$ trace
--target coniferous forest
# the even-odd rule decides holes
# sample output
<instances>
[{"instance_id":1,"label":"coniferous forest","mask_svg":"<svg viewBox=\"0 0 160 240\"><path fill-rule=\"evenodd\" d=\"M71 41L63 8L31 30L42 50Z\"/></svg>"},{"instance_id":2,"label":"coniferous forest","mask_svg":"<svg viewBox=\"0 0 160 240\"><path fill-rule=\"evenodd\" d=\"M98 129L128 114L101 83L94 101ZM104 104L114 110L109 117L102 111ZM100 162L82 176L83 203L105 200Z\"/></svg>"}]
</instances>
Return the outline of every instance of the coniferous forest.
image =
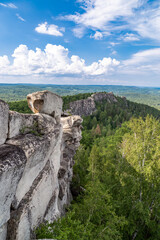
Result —
<instances>
[{"instance_id":1,"label":"coniferous forest","mask_svg":"<svg viewBox=\"0 0 160 240\"><path fill-rule=\"evenodd\" d=\"M113 104L107 102L97 103L96 110L91 116L83 117L83 127L81 144L75 156L74 174L71 189L73 197L73 201L70 207L66 209L66 215L60 219L52 223L43 223L36 231L37 238L64 240L144 240L155 240L160 239L160 164L160 112L156 109L143 104L134 103L127 100L123 102L122 98L117 97L118 102ZM30 112L25 101L19 102L9 102L10 109L26 113ZM89 97L89 94L79 94L79 95L63 97L64 105L64 109L67 109L69 102Z\"/></svg>"}]
</instances>

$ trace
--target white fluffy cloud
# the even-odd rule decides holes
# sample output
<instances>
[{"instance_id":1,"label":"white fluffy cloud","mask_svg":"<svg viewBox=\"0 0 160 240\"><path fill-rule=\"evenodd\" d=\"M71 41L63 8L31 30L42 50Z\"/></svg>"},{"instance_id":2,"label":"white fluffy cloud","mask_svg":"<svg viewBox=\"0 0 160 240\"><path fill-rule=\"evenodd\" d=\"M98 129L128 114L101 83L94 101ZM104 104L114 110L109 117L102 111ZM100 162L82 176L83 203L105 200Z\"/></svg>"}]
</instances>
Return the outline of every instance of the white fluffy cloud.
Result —
<instances>
[{"instance_id":1,"label":"white fluffy cloud","mask_svg":"<svg viewBox=\"0 0 160 240\"><path fill-rule=\"evenodd\" d=\"M160 71L160 48L154 48L138 52L134 54L128 59L120 62L115 59L108 57L106 57L90 64L86 64L85 60L76 55L70 56L68 49L60 45L47 44L44 50L37 48L35 50L31 50L25 45L19 45L14 51L12 55L12 60L9 61L8 55L0 56L0 78L3 83L7 77L9 81L13 78L15 83L18 80L24 82L34 82L36 83L46 81L59 84L60 78L64 84L79 84L103 84L110 83L125 84L129 85L134 83L138 86L143 80L143 84L152 85L159 81ZM152 78L153 82L150 82Z\"/></svg>"},{"instance_id":2,"label":"white fluffy cloud","mask_svg":"<svg viewBox=\"0 0 160 240\"><path fill-rule=\"evenodd\" d=\"M35 28L35 31L42 34L46 34L56 36L63 36L63 32L65 31L65 28L60 28L56 25L52 24L50 25L46 22L45 22L41 24L38 24L38 27Z\"/></svg>"},{"instance_id":3,"label":"white fluffy cloud","mask_svg":"<svg viewBox=\"0 0 160 240\"><path fill-rule=\"evenodd\" d=\"M5 55L4 56L0 56L0 69L5 68L10 64L8 57Z\"/></svg>"},{"instance_id":4,"label":"white fluffy cloud","mask_svg":"<svg viewBox=\"0 0 160 240\"><path fill-rule=\"evenodd\" d=\"M13 64L10 63L7 56L0 57L0 74L11 75L35 75L39 74L52 75L76 75L95 76L108 74L113 72L115 68L119 65L119 61L115 59L107 58L105 57L97 62L94 62L90 65L86 65L85 60L76 55L68 56L69 50L60 45L58 47L57 45L47 44L43 52L40 48L36 48L36 51L31 50L30 51L26 45L21 45L17 48L15 50L12 56L13 58Z\"/></svg>"},{"instance_id":5,"label":"white fluffy cloud","mask_svg":"<svg viewBox=\"0 0 160 240\"><path fill-rule=\"evenodd\" d=\"M96 30L95 34L90 36L90 38L94 38L96 40L101 40L103 38L103 34L101 32L97 31Z\"/></svg>"}]
</instances>

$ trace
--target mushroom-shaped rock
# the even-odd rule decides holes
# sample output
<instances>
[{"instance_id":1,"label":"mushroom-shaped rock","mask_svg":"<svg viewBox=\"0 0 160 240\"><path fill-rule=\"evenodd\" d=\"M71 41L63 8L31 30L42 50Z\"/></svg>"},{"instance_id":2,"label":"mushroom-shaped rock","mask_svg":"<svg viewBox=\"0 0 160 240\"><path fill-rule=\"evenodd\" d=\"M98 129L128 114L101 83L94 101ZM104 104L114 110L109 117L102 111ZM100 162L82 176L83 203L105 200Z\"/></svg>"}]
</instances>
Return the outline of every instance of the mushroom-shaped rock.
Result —
<instances>
[{"instance_id":1,"label":"mushroom-shaped rock","mask_svg":"<svg viewBox=\"0 0 160 240\"><path fill-rule=\"evenodd\" d=\"M42 113L50 115L56 118L60 118L62 111L62 98L54 93L53 93L49 91L45 90L46 91L41 91L37 92L27 95L27 98L28 104L31 110L35 113Z\"/></svg>"}]
</instances>

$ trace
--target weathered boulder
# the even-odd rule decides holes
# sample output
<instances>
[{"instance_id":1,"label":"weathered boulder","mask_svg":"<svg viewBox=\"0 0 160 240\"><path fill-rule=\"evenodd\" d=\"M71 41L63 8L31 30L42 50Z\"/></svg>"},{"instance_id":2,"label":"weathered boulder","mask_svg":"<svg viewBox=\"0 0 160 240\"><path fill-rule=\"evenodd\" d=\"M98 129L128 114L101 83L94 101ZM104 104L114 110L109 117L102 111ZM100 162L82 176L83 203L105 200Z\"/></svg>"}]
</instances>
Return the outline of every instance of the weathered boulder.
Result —
<instances>
[{"instance_id":1,"label":"weathered boulder","mask_svg":"<svg viewBox=\"0 0 160 240\"><path fill-rule=\"evenodd\" d=\"M18 182L20 179L22 175L25 165L27 159L23 150L16 146L3 144L5 145L0 145L0 230L1 234L4 234L6 226L7 221L10 219L10 212L11 204L14 198L17 188ZM0 239L4 239L2 237L2 235Z\"/></svg>"},{"instance_id":2,"label":"weathered boulder","mask_svg":"<svg viewBox=\"0 0 160 240\"><path fill-rule=\"evenodd\" d=\"M5 143L6 139L7 139L8 129L8 122L9 108L8 104L1 100L0 101L0 145L4 143Z\"/></svg>"},{"instance_id":3,"label":"weathered boulder","mask_svg":"<svg viewBox=\"0 0 160 240\"><path fill-rule=\"evenodd\" d=\"M44 91L37 92L27 95L27 98L28 104L31 110L35 113L44 113L52 116L56 118L60 118L62 111L62 98L54 93L46 90Z\"/></svg>"}]
</instances>

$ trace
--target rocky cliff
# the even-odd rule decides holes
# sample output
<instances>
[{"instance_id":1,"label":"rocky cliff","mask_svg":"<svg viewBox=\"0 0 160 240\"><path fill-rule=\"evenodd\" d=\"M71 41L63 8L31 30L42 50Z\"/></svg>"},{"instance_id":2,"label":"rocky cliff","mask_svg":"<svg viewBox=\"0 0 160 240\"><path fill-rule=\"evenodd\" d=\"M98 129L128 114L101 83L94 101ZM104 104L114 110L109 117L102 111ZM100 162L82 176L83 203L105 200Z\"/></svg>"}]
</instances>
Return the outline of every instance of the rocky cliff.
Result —
<instances>
[{"instance_id":1,"label":"rocky cliff","mask_svg":"<svg viewBox=\"0 0 160 240\"><path fill-rule=\"evenodd\" d=\"M75 114L81 116L85 116L92 115L95 110L96 112L96 102L101 102L105 100L106 101L109 103L115 103L118 101L112 92L110 93L96 93L91 95L91 97L89 97L86 99L84 99L76 101L70 103L69 108L71 109L67 110L73 114Z\"/></svg>"},{"instance_id":2,"label":"rocky cliff","mask_svg":"<svg viewBox=\"0 0 160 240\"><path fill-rule=\"evenodd\" d=\"M33 229L45 220L51 221L62 215L65 211L65 207L69 204L72 198L70 191L70 184L72 177L73 157L81 139L81 127L82 119L78 116L70 116L61 118L62 104L62 99L58 96L48 91L44 91L31 94L27 96L28 103L30 107L35 114L21 114L16 112L10 111L7 104L0 100L0 240L30 240L33 236Z\"/></svg>"}]
</instances>

